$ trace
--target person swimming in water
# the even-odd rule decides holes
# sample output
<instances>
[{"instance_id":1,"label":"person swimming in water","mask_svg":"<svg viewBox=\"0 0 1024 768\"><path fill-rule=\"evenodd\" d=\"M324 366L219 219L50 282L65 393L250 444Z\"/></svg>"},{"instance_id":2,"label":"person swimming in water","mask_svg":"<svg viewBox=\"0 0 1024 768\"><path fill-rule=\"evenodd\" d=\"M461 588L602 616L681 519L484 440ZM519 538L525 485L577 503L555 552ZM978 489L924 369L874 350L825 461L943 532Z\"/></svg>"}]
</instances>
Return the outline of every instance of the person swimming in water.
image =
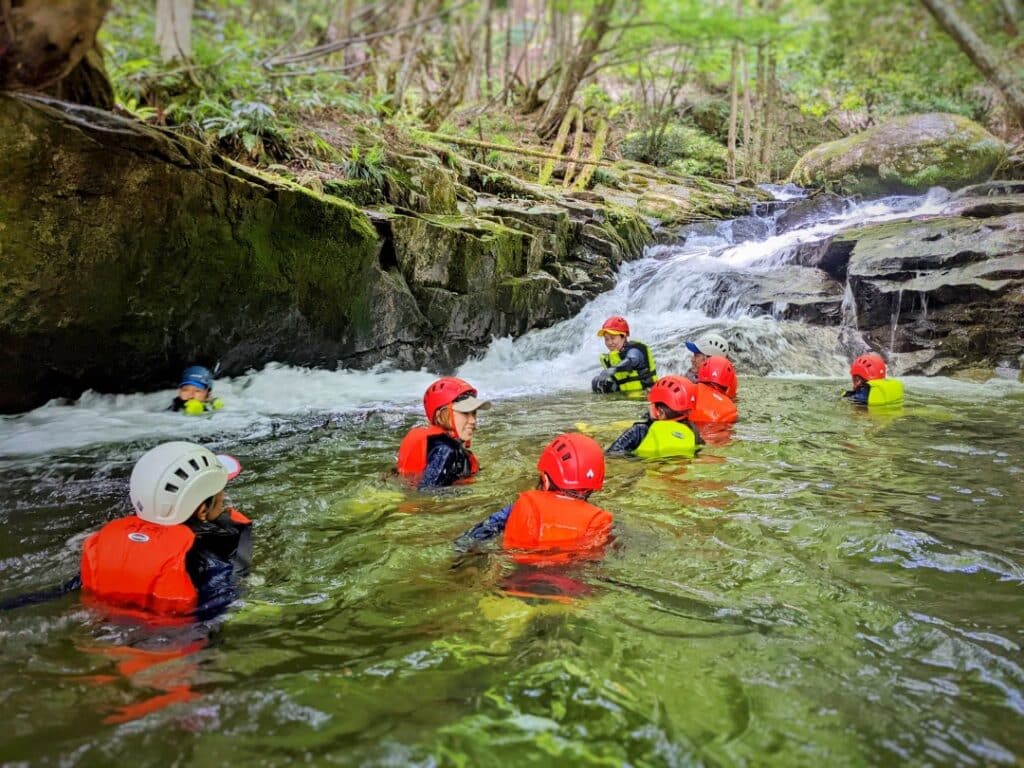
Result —
<instances>
[{"instance_id":1,"label":"person swimming in water","mask_svg":"<svg viewBox=\"0 0 1024 768\"><path fill-rule=\"evenodd\" d=\"M224 406L223 400L212 397L213 376L209 369L202 366L192 366L185 369L180 379L177 393L168 410L175 412L183 412L190 415L197 415L219 410Z\"/></svg>"},{"instance_id":2,"label":"person swimming in water","mask_svg":"<svg viewBox=\"0 0 1024 768\"><path fill-rule=\"evenodd\" d=\"M898 405L903 403L903 384L899 380L886 378L887 367L883 358L879 354L869 353L857 357L851 365L850 372L853 388L843 394L844 398L857 405L874 406Z\"/></svg>"},{"instance_id":3,"label":"person swimming in water","mask_svg":"<svg viewBox=\"0 0 1024 768\"><path fill-rule=\"evenodd\" d=\"M677 456L693 457L703 442L699 432L689 420L689 416L696 403L696 386L687 379L680 376L664 376L652 387L648 394L649 410L646 418L634 424L619 436L607 449L608 454L630 454L646 458Z\"/></svg>"},{"instance_id":4,"label":"person swimming in water","mask_svg":"<svg viewBox=\"0 0 1024 768\"><path fill-rule=\"evenodd\" d=\"M477 425L477 411L491 409L491 402L479 400L477 390L465 381L455 377L444 377L432 383L424 394L423 403L429 426L418 426L411 429L403 439L398 451L397 468L400 473L416 481L419 488L444 487L473 476L479 471L479 462L469 447Z\"/></svg>"},{"instance_id":5,"label":"person swimming in water","mask_svg":"<svg viewBox=\"0 0 1024 768\"><path fill-rule=\"evenodd\" d=\"M523 491L515 501L472 528L457 539L456 549L467 551L501 536L503 548L514 552L517 562L539 565L552 564L595 553L608 541L613 523L613 515L589 502L590 496L603 487L605 472L605 457L600 447L593 439L578 433L561 434L550 442L542 452L537 463L539 476L536 490Z\"/></svg>"},{"instance_id":6,"label":"person swimming in water","mask_svg":"<svg viewBox=\"0 0 1024 768\"><path fill-rule=\"evenodd\" d=\"M685 345L692 354L690 366L685 375L691 382L697 383L699 379L699 372L707 360L712 357L722 357L729 359L729 344L721 335L710 333L694 341L686 341Z\"/></svg>"},{"instance_id":7,"label":"person swimming in water","mask_svg":"<svg viewBox=\"0 0 1024 768\"><path fill-rule=\"evenodd\" d=\"M592 379L592 391L596 393L629 392L640 392L651 387L658 380L654 358L648 346L642 342L629 340L629 326L626 320L618 315L607 319L596 335L603 338L608 351L600 356L600 361L604 369Z\"/></svg>"}]
</instances>

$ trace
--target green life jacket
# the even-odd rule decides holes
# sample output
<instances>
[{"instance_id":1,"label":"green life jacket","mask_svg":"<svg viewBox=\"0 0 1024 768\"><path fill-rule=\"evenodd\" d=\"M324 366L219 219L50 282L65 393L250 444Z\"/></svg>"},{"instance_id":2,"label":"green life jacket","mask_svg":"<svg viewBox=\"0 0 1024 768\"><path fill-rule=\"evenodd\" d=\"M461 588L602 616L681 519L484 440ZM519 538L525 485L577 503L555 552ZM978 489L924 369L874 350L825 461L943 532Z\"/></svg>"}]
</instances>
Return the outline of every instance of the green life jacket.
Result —
<instances>
[{"instance_id":1,"label":"green life jacket","mask_svg":"<svg viewBox=\"0 0 1024 768\"><path fill-rule=\"evenodd\" d=\"M613 375L618 384L618 389L625 392L640 391L650 388L658 379L654 359L648 346L639 341L628 341L621 352L610 352L600 355L600 362L604 368L613 368L621 363L627 351L632 348L640 349L644 355L645 364L638 370L623 371L615 372Z\"/></svg>"},{"instance_id":2,"label":"green life jacket","mask_svg":"<svg viewBox=\"0 0 1024 768\"><path fill-rule=\"evenodd\" d=\"M694 457L697 450L696 436L688 425L679 421L657 420L652 423L646 436L634 452L636 456L647 458L654 458L675 456Z\"/></svg>"},{"instance_id":3,"label":"green life jacket","mask_svg":"<svg viewBox=\"0 0 1024 768\"><path fill-rule=\"evenodd\" d=\"M224 404L223 400L219 398L214 398L213 400L203 401L193 399L186 402L182 409L187 415L201 415L224 408Z\"/></svg>"},{"instance_id":4,"label":"green life jacket","mask_svg":"<svg viewBox=\"0 0 1024 768\"><path fill-rule=\"evenodd\" d=\"M869 389L867 406L888 406L899 405L903 403L903 385L901 381L894 379L878 379L867 382Z\"/></svg>"}]
</instances>

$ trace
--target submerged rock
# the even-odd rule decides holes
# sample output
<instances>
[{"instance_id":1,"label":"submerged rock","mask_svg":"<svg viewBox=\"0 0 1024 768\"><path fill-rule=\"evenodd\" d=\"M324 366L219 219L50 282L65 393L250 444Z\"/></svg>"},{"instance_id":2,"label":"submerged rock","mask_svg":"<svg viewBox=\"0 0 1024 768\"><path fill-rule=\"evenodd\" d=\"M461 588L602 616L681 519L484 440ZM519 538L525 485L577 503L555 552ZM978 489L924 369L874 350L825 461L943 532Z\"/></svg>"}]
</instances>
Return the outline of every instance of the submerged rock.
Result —
<instances>
[{"instance_id":1,"label":"submerged rock","mask_svg":"<svg viewBox=\"0 0 1024 768\"><path fill-rule=\"evenodd\" d=\"M858 134L818 146L800 158L790 176L792 182L805 186L829 186L844 193L876 196L894 193L922 192L933 186L959 187L986 179L1006 156L1007 146L971 120L953 114L931 113L896 118Z\"/></svg>"}]
</instances>

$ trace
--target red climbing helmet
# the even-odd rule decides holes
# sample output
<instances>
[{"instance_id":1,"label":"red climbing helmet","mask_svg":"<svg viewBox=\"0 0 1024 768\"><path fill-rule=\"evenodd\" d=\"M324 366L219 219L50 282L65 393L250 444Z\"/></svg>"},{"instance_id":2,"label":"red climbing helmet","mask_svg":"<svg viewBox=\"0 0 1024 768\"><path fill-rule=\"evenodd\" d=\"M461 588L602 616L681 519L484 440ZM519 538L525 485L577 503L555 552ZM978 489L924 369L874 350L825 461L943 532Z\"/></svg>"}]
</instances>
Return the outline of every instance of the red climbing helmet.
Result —
<instances>
[{"instance_id":1,"label":"red climbing helmet","mask_svg":"<svg viewBox=\"0 0 1024 768\"><path fill-rule=\"evenodd\" d=\"M569 433L557 436L543 451L538 461L537 467L540 472L547 474L553 484L562 490L593 491L602 489L605 472L605 461L603 449L591 438L579 433Z\"/></svg>"},{"instance_id":2,"label":"red climbing helmet","mask_svg":"<svg viewBox=\"0 0 1024 768\"><path fill-rule=\"evenodd\" d=\"M879 354L870 353L862 355L855 359L851 365L850 372L851 377L858 376L867 381L885 378L887 367L883 358Z\"/></svg>"},{"instance_id":3,"label":"red climbing helmet","mask_svg":"<svg viewBox=\"0 0 1024 768\"><path fill-rule=\"evenodd\" d=\"M647 398L649 402L663 405L677 413L686 413L696 406L697 387L685 377L671 375L660 378L649 391Z\"/></svg>"},{"instance_id":4,"label":"red climbing helmet","mask_svg":"<svg viewBox=\"0 0 1024 768\"><path fill-rule=\"evenodd\" d=\"M432 424L437 411L441 408L451 404L458 398L467 394L474 399L478 395L477 390L467 382L457 377L444 377L432 383L425 392L423 400L425 412L428 419Z\"/></svg>"},{"instance_id":5,"label":"red climbing helmet","mask_svg":"<svg viewBox=\"0 0 1024 768\"><path fill-rule=\"evenodd\" d=\"M628 336L630 331L628 323L622 316L612 316L606 320L597 334L598 336L613 335L617 335Z\"/></svg>"},{"instance_id":6,"label":"red climbing helmet","mask_svg":"<svg viewBox=\"0 0 1024 768\"><path fill-rule=\"evenodd\" d=\"M734 367L726 357L714 356L707 359L698 372L698 382L722 385L725 389L725 394L731 398L735 398L738 388L738 382Z\"/></svg>"}]
</instances>

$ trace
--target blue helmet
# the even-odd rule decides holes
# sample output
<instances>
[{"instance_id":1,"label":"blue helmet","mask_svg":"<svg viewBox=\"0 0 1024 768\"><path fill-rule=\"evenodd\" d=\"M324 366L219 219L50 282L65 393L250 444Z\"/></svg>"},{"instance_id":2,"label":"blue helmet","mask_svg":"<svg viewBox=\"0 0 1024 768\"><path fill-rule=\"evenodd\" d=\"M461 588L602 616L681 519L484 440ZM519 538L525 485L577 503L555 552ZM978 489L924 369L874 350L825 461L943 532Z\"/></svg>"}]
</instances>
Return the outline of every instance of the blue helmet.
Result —
<instances>
[{"instance_id":1,"label":"blue helmet","mask_svg":"<svg viewBox=\"0 0 1024 768\"><path fill-rule=\"evenodd\" d=\"M192 366L184 370L181 376L179 386L191 385L208 390L212 389L213 376L209 370L202 366Z\"/></svg>"}]
</instances>

